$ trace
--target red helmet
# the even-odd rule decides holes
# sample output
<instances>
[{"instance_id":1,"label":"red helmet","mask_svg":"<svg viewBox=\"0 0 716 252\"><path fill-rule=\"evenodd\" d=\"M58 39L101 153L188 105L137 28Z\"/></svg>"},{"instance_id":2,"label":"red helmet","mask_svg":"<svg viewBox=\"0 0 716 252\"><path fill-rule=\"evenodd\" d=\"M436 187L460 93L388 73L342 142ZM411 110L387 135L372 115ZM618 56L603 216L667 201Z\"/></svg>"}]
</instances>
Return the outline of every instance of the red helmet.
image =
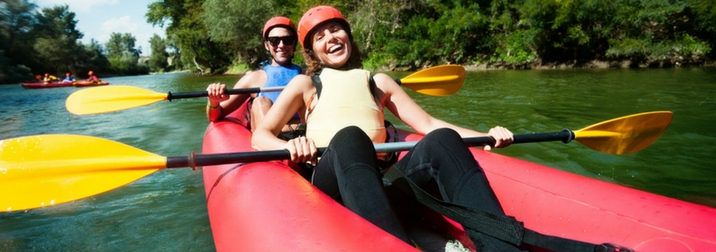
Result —
<instances>
[{"instance_id":1,"label":"red helmet","mask_svg":"<svg viewBox=\"0 0 716 252\"><path fill-rule=\"evenodd\" d=\"M332 20L338 21L343 24L346 31L352 39L352 35L350 29L350 25L344 16L338 10L333 7L329 6L316 6L307 11L302 17L299 22L298 27L298 35L301 46L305 48L306 44L305 40L309 33L316 27L322 23L327 21Z\"/></svg>"},{"instance_id":2,"label":"red helmet","mask_svg":"<svg viewBox=\"0 0 716 252\"><path fill-rule=\"evenodd\" d=\"M270 30L271 29L277 26L282 26L288 28L295 34L296 32L296 28L292 21L289 18L281 16L277 16L270 19L265 23L262 34L262 39L266 39Z\"/></svg>"}]
</instances>

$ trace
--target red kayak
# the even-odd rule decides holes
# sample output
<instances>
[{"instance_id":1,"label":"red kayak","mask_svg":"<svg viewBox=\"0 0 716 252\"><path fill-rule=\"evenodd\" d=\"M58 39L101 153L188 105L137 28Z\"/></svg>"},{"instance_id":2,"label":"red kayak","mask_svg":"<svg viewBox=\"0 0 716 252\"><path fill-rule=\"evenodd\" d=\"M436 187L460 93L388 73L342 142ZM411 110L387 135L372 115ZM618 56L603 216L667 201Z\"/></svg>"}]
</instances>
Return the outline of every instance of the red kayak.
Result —
<instances>
[{"instance_id":1,"label":"red kayak","mask_svg":"<svg viewBox=\"0 0 716 252\"><path fill-rule=\"evenodd\" d=\"M82 87L95 86L108 85L110 82L96 82L80 81L75 82L54 82L44 83L40 82L32 83L21 83L24 88L31 89L49 88L64 87Z\"/></svg>"},{"instance_id":2,"label":"red kayak","mask_svg":"<svg viewBox=\"0 0 716 252\"><path fill-rule=\"evenodd\" d=\"M541 233L599 244L609 242L641 251L716 251L716 209L613 184L490 152L472 149L473 154L485 171L506 213L525 223L525 227ZM216 249L222 251L416 251L415 247L402 242L348 210L314 187L293 168L280 161L208 166L203 168L208 212ZM209 125L204 135L203 154L252 151L251 133L248 129L244 106L229 117ZM435 225L470 248L474 247L458 224L442 218L433 219ZM401 141L417 141L421 136L401 130Z\"/></svg>"}]
</instances>

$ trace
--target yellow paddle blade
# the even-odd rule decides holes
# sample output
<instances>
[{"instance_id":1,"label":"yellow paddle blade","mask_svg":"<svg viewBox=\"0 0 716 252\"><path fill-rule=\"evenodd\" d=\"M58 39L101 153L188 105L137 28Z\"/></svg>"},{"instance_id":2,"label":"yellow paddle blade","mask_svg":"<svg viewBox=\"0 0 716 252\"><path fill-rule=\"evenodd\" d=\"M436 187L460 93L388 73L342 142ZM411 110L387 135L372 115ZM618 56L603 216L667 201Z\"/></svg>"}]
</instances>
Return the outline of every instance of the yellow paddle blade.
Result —
<instances>
[{"instance_id":1,"label":"yellow paddle blade","mask_svg":"<svg viewBox=\"0 0 716 252\"><path fill-rule=\"evenodd\" d=\"M621 117L595 124L579 130L575 131L575 139L586 146L602 152L614 154L623 154L636 152L645 148L658 139L663 133L671 122L673 117L673 113L669 111L655 111Z\"/></svg>"},{"instance_id":2,"label":"yellow paddle blade","mask_svg":"<svg viewBox=\"0 0 716 252\"><path fill-rule=\"evenodd\" d=\"M117 111L146 105L158 102L167 99L168 93L160 93L136 87L119 85L121 86L104 86L85 89L73 93L66 99L66 107L69 112L73 114L83 115L88 114L94 114Z\"/></svg>"},{"instance_id":3,"label":"yellow paddle blade","mask_svg":"<svg viewBox=\"0 0 716 252\"><path fill-rule=\"evenodd\" d=\"M88 197L122 186L166 167L166 158L152 153L123 144L95 137L57 134L58 135L40 135L0 140L0 211L16 211L54 205Z\"/></svg>"},{"instance_id":4,"label":"yellow paddle blade","mask_svg":"<svg viewBox=\"0 0 716 252\"><path fill-rule=\"evenodd\" d=\"M465 69L460 65L445 65L433 67L416 72L400 80L401 85L423 94L437 96L444 96L451 95L459 91L463 84L465 79Z\"/></svg>"}]
</instances>

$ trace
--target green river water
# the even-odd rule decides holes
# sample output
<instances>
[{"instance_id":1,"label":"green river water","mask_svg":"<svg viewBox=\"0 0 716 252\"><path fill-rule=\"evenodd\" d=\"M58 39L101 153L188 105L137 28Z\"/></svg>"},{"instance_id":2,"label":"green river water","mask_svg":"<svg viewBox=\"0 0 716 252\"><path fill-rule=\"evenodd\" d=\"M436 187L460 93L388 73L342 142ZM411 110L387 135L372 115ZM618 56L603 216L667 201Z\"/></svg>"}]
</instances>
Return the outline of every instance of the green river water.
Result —
<instances>
[{"instance_id":1,"label":"green river water","mask_svg":"<svg viewBox=\"0 0 716 252\"><path fill-rule=\"evenodd\" d=\"M419 104L436 117L462 126L484 131L495 125L505 126L515 133L548 132L569 128L574 130L617 117L648 111L667 110L674 112L674 120L659 140L641 152L624 155L609 155L592 150L576 142L565 144L559 142L519 144L495 152L618 184L716 208L716 68L678 68L668 69L616 70L612 69L586 70L470 71L464 86L457 94L446 97L427 96L408 91ZM112 191L70 203L28 211L0 213L0 251L214 251L213 242L206 210L202 174L187 168L160 171ZM70 114L65 108L65 100L76 88L25 90L18 84L0 85L0 139L43 134L77 134L95 136L120 142L163 156L186 155L193 151L200 152L203 133L207 125L204 109L206 98L165 101L139 108L106 114L79 116ZM235 75L204 77L181 73L104 78L113 85L130 85L161 92L178 92L201 91L211 82L235 83L240 76ZM402 77L410 73L388 73L396 77ZM388 115L389 120L395 123L397 119Z\"/></svg>"}]
</instances>

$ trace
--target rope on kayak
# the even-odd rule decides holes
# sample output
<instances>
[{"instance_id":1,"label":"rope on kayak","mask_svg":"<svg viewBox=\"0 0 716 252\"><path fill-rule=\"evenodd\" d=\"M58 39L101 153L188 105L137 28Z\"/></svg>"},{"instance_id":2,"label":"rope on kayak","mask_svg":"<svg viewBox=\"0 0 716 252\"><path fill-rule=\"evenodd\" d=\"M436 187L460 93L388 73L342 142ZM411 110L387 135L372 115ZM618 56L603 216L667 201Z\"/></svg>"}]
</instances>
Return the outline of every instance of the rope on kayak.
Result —
<instances>
[{"instance_id":1,"label":"rope on kayak","mask_svg":"<svg viewBox=\"0 0 716 252\"><path fill-rule=\"evenodd\" d=\"M461 224L465 227L493 237L509 243L515 246L526 244L554 251L624 252L633 251L633 250L608 243L598 245L560 237L545 235L525 228L523 223L510 216L501 215L497 215L464 206L443 201L436 198L422 189L394 166L392 166L384 173L384 177L409 195L411 195L422 204L439 213Z\"/></svg>"}]
</instances>

